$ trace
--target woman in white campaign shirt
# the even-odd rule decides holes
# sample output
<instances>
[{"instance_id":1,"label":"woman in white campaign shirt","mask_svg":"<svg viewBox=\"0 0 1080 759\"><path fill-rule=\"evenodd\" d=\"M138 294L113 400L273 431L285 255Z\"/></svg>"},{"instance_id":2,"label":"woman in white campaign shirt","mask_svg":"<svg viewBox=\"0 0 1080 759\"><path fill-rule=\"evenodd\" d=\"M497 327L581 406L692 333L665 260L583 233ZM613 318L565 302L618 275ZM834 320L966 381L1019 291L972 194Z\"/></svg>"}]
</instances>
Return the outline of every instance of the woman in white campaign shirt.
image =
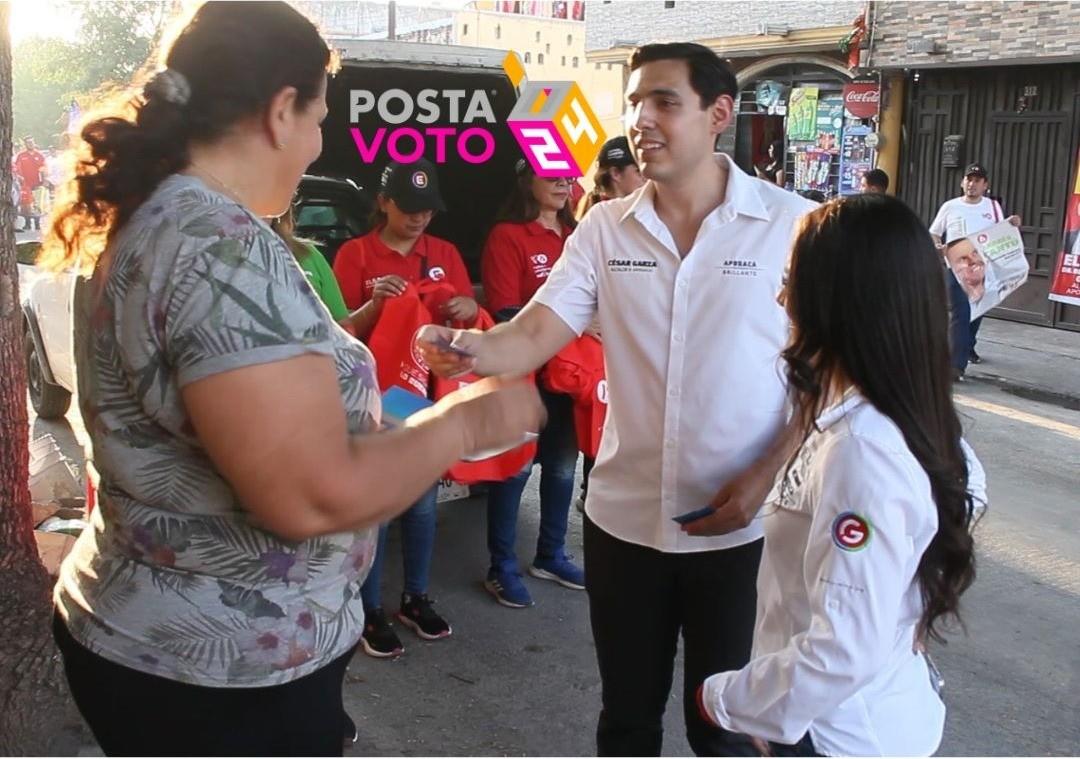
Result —
<instances>
[{"instance_id":1,"label":"woman in white campaign shirt","mask_svg":"<svg viewBox=\"0 0 1080 759\"><path fill-rule=\"evenodd\" d=\"M708 677L698 694L704 716L724 728L750 735L775 755L930 755L940 743L945 709L922 649L927 638L940 639L944 621L958 612L959 597L974 579L973 542L969 531L974 509L960 424L950 396L949 353L945 334L946 294L935 247L914 213L898 200L882 195L859 195L830 203L809 214L794 245L789 280L783 295L794 330L784 354L795 414L806 437L782 478L776 499L762 510L766 541L758 583L758 608L752 659L744 668ZM976 462L971 480L982 479Z\"/></svg>"}]
</instances>

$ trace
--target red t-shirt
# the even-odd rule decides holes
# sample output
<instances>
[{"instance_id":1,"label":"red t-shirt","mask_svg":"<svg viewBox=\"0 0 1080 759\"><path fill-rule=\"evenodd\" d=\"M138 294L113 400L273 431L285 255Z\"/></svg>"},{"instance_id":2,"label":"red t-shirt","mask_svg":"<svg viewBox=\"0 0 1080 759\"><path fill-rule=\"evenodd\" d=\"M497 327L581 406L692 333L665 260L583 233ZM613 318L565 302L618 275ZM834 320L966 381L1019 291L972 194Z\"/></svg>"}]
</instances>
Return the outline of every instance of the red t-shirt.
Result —
<instances>
[{"instance_id":1,"label":"red t-shirt","mask_svg":"<svg viewBox=\"0 0 1080 759\"><path fill-rule=\"evenodd\" d=\"M14 161L15 172L19 174L23 189L33 190L41 184L41 171L45 164L45 156L37 150L23 150L16 157Z\"/></svg>"},{"instance_id":2,"label":"red t-shirt","mask_svg":"<svg viewBox=\"0 0 1080 759\"><path fill-rule=\"evenodd\" d=\"M349 241L340 248L334 260L333 270L347 307L351 310L358 308L371 299L374 284L379 278L396 274L414 285L424 278L448 282L460 296L474 297L472 285L459 251L452 243L426 234L421 235L408 255L403 255L387 246L379 237L380 227L363 236Z\"/></svg>"},{"instance_id":3,"label":"red t-shirt","mask_svg":"<svg viewBox=\"0 0 1080 759\"><path fill-rule=\"evenodd\" d=\"M562 252L565 240L571 230L564 227L562 235L534 221L522 223L503 222L495 225L488 236L482 255L481 266L482 278L488 310L494 315L505 308L524 306L544 283Z\"/></svg>"}]
</instances>

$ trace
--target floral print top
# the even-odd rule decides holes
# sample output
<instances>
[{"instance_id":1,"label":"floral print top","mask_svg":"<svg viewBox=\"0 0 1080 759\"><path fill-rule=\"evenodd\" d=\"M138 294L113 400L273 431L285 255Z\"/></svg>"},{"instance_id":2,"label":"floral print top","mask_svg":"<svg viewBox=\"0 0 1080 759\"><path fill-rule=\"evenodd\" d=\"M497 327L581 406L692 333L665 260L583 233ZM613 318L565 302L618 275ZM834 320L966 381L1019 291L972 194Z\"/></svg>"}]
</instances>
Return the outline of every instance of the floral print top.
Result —
<instances>
[{"instance_id":1,"label":"floral print top","mask_svg":"<svg viewBox=\"0 0 1080 759\"><path fill-rule=\"evenodd\" d=\"M374 556L376 530L336 534L293 543L262 529L211 462L195 434L179 394L184 385L223 371L315 353L333 358L350 434L377 431L382 412L371 353L334 323L286 246L266 224L241 206L189 176L173 175L161 184L110 243L107 275L95 274L74 302L78 396L100 481L97 509L62 567L55 593L57 607L76 640L102 657L142 672L204 686L255 687L285 683L319 669L354 646L364 626L360 589Z\"/></svg>"}]
</instances>

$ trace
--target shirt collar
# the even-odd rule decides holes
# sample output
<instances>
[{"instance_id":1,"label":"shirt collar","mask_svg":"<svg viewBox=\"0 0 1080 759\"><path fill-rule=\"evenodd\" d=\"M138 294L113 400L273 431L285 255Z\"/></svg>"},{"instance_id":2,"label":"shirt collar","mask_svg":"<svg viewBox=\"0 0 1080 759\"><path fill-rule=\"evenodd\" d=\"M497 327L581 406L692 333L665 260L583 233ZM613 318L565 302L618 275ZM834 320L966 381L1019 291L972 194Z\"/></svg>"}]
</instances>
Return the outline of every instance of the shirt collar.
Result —
<instances>
[{"instance_id":1,"label":"shirt collar","mask_svg":"<svg viewBox=\"0 0 1080 759\"><path fill-rule=\"evenodd\" d=\"M403 255L398 251L388 246L381 238L380 233L384 225L381 225L371 232L375 253L378 255L399 258L408 258L414 255L425 256L427 252L426 237L426 233L422 233L408 254Z\"/></svg>"},{"instance_id":2,"label":"shirt collar","mask_svg":"<svg viewBox=\"0 0 1080 759\"><path fill-rule=\"evenodd\" d=\"M867 402L865 398L855 387L851 387L844 394L840 401L823 411L816 420L815 425L822 432L835 424L846 415Z\"/></svg>"},{"instance_id":3,"label":"shirt collar","mask_svg":"<svg viewBox=\"0 0 1080 759\"><path fill-rule=\"evenodd\" d=\"M725 164L728 176L724 202L714 210L731 220L738 214L765 221L772 219L759 193L762 181L748 175L740 169L728 155L720 153L714 155L714 159ZM624 221L631 216L640 216L644 213L655 213L655 182L648 180L619 221Z\"/></svg>"},{"instance_id":4,"label":"shirt collar","mask_svg":"<svg viewBox=\"0 0 1080 759\"><path fill-rule=\"evenodd\" d=\"M538 220L534 220L525 223L524 227L528 234L532 236L545 236L558 233L541 224ZM562 226L562 233L560 237L564 238L568 235L569 231L567 227Z\"/></svg>"}]
</instances>

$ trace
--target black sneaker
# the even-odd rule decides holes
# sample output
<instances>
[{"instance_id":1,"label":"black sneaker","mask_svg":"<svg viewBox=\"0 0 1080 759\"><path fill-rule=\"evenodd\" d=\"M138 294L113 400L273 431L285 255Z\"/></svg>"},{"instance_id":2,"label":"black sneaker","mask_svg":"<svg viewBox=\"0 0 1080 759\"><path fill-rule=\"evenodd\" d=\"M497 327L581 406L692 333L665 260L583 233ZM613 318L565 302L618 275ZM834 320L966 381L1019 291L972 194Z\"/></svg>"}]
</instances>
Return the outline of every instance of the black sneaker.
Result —
<instances>
[{"instance_id":1,"label":"black sneaker","mask_svg":"<svg viewBox=\"0 0 1080 759\"><path fill-rule=\"evenodd\" d=\"M411 629L421 638L427 640L435 640L450 636L452 632L451 625L433 609L433 601L425 594L411 595L403 592L401 599L401 607L396 617L404 624Z\"/></svg>"},{"instance_id":2,"label":"black sneaker","mask_svg":"<svg viewBox=\"0 0 1080 759\"><path fill-rule=\"evenodd\" d=\"M982 362L981 356L973 349L969 352L969 363L976 364L981 364Z\"/></svg>"},{"instance_id":3,"label":"black sneaker","mask_svg":"<svg viewBox=\"0 0 1080 759\"><path fill-rule=\"evenodd\" d=\"M365 624L361 639L362 646L367 655L377 658L396 658L404 653L403 645L391 626L384 611L381 607L365 613Z\"/></svg>"}]
</instances>

